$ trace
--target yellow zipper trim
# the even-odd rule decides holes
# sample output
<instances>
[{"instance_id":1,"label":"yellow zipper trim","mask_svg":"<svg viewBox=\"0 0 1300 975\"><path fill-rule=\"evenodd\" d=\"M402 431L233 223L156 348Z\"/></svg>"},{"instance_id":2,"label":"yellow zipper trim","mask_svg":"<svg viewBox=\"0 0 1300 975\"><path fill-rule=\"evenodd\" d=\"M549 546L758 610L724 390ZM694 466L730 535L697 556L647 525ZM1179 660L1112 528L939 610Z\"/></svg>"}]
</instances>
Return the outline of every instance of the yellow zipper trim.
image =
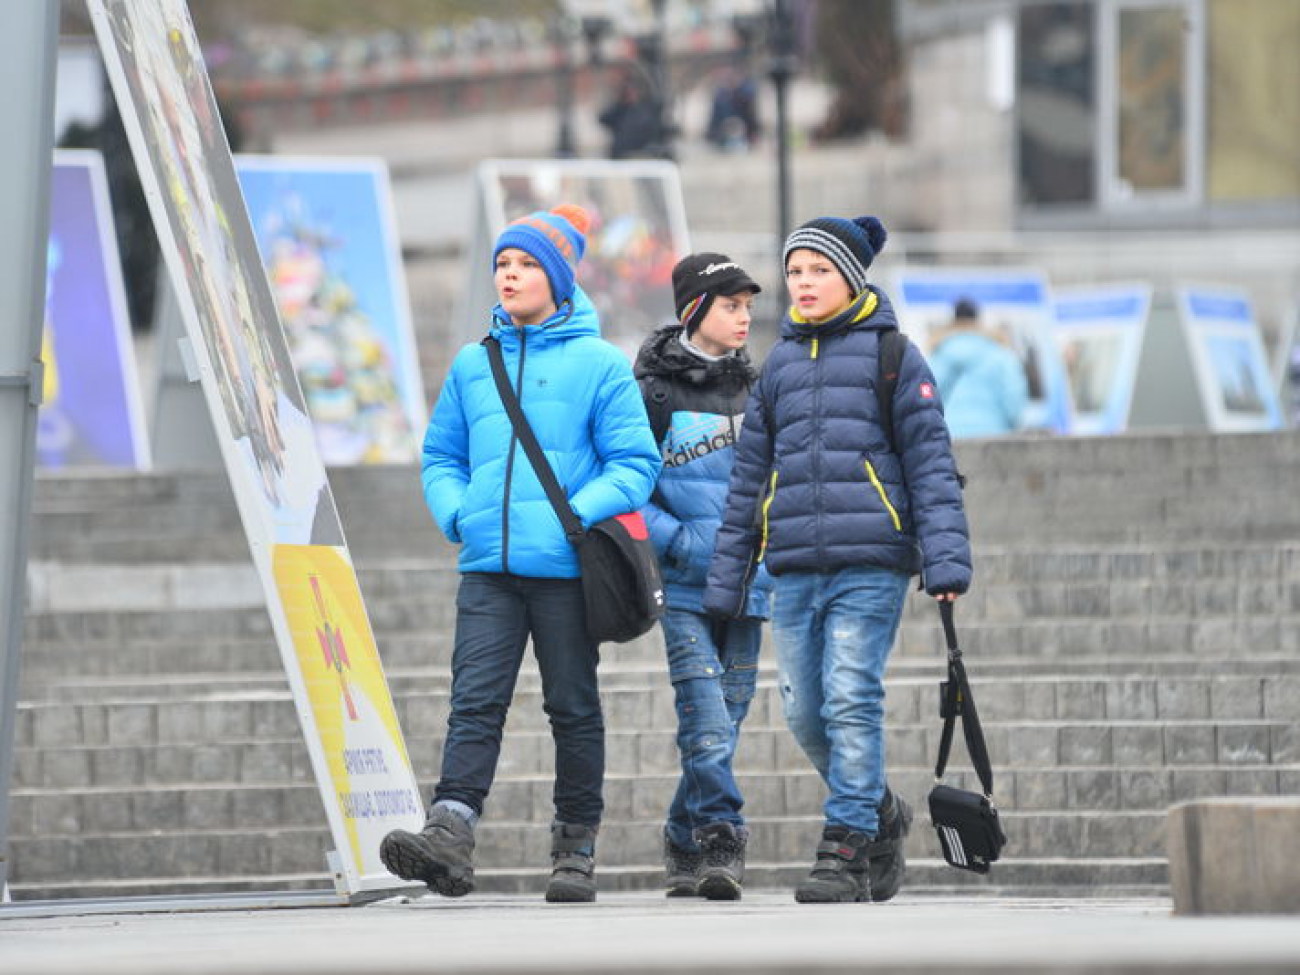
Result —
<instances>
[{"instance_id":1,"label":"yellow zipper trim","mask_svg":"<svg viewBox=\"0 0 1300 975\"><path fill-rule=\"evenodd\" d=\"M811 348L810 359L817 359L818 355L818 348L819 338L814 337L811 342Z\"/></svg>"},{"instance_id":2,"label":"yellow zipper trim","mask_svg":"<svg viewBox=\"0 0 1300 975\"><path fill-rule=\"evenodd\" d=\"M890 515L896 531L902 532L901 520L896 510L889 500L881 482L870 460L865 460L865 466L868 477L874 486Z\"/></svg>"},{"instance_id":3,"label":"yellow zipper trim","mask_svg":"<svg viewBox=\"0 0 1300 975\"><path fill-rule=\"evenodd\" d=\"M763 560L768 542L768 513L775 496L778 472L774 469L771 475L768 495L761 507L761 541L758 559Z\"/></svg>"}]
</instances>

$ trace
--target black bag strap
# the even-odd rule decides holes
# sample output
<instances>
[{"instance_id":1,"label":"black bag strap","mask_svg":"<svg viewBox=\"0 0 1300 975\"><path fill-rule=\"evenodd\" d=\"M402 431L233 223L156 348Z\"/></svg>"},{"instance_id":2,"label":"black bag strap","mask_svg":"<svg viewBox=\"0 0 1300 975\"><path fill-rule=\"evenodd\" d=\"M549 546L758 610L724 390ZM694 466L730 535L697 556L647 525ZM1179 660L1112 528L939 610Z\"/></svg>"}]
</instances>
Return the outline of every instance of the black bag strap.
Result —
<instances>
[{"instance_id":1,"label":"black bag strap","mask_svg":"<svg viewBox=\"0 0 1300 975\"><path fill-rule=\"evenodd\" d=\"M508 379L503 356L498 340L491 336L484 340L494 381L516 434L550 502L554 508L568 540L576 545L586 535L580 520L573 511L523 411L516 394Z\"/></svg>"},{"instance_id":2,"label":"black bag strap","mask_svg":"<svg viewBox=\"0 0 1300 975\"><path fill-rule=\"evenodd\" d=\"M941 779L946 767L952 742L955 721L960 716L968 752L986 797L991 798L993 793L993 774L982 729L956 638L953 603L946 600L938 602L948 650L948 677L942 711L944 723L935 770L936 780Z\"/></svg>"}]
</instances>

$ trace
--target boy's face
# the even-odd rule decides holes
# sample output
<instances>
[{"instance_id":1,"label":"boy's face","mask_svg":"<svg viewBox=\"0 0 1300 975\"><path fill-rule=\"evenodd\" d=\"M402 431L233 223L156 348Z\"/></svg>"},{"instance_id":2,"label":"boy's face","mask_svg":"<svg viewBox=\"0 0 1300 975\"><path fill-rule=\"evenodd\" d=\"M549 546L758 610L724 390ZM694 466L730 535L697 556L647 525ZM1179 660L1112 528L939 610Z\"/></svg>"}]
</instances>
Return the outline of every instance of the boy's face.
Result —
<instances>
[{"instance_id":1,"label":"boy's face","mask_svg":"<svg viewBox=\"0 0 1300 975\"><path fill-rule=\"evenodd\" d=\"M555 313L557 309L551 292L550 283L543 267L531 254L516 248L505 248L497 257L494 272L494 283L500 303L515 324L520 326L541 323Z\"/></svg>"},{"instance_id":2,"label":"boy's face","mask_svg":"<svg viewBox=\"0 0 1300 975\"><path fill-rule=\"evenodd\" d=\"M734 295L715 297L710 306L708 312L690 337L690 341L699 349L709 355L721 355L740 349L747 341L751 322L754 292L745 291Z\"/></svg>"},{"instance_id":3,"label":"boy's face","mask_svg":"<svg viewBox=\"0 0 1300 975\"><path fill-rule=\"evenodd\" d=\"M832 261L821 253L801 247L791 252L786 262L785 275L786 284L792 303L806 321L821 322L846 307L853 295L846 280Z\"/></svg>"}]
</instances>

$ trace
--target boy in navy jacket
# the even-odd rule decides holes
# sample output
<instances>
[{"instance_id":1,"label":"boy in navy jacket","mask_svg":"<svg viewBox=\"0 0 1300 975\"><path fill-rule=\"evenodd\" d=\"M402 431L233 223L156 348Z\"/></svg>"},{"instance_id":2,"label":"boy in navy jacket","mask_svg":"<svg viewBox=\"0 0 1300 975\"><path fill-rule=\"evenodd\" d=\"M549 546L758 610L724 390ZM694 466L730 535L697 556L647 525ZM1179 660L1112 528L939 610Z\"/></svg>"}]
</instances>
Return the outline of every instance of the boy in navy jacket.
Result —
<instances>
[{"instance_id":1,"label":"boy in navy jacket","mask_svg":"<svg viewBox=\"0 0 1300 975\"><path fill-rule=\"evenodd\" d=\"M787 724L829 791L813 870L794 892L798 902L885 901L895 894L904 876L903 841L911 822L911 808L888 789L885 777L883 673L895 638L910 578L919 571L928 594L951 600L970 586L971 564L966 518L951 443L933 377L918 349L909 343L903 356L892 405L895 452L883 426L875 390L881 334L898 326L887 296L867 281L867 270L886 240L885 228L876 217L828 218L811 220L788 237L783 250L787 289L792 303L747 407L724 518L703 599L706 610L727 618L740 614L760 560L775 578L772 633Z\"/></svg>"}]
</instances>

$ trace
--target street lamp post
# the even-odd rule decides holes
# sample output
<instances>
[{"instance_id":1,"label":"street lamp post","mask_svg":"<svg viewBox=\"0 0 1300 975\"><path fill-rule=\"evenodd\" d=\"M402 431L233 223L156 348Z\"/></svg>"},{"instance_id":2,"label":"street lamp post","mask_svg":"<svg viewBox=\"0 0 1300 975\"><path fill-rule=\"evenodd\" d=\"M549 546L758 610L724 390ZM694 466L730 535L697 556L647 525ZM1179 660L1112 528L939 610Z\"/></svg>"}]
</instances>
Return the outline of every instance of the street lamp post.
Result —
<instances>
[{"instance_id":1,"label":"street lamp post","mask_svg":"<svg viewBox=\"0 0 1300 975\"><path fill-rule=\"evenodd\" d=\"M561 13L552 21L551 32L555 53L556 74L555 78L558 121L555 155L559 158L572 158L576 156L576 148L573 131L574 86L573 82L574 68L571 49L571 35L569 19Z\"/></svg>"},{"instance_id":2,"label":"street lamp post","mask_svg":"<svg viewBox=\"0 0 1300 975\"><path fill-rule=\"evenodd\" d=\"M771 58L768 72L774 84L776 99L775 143L777 155L778 248L787 235L790 225L790 147L788 109L788 86L798 67L792 18L788 0L774 0L769 12L769 34Z\"/></svg>"}]
</instances>

